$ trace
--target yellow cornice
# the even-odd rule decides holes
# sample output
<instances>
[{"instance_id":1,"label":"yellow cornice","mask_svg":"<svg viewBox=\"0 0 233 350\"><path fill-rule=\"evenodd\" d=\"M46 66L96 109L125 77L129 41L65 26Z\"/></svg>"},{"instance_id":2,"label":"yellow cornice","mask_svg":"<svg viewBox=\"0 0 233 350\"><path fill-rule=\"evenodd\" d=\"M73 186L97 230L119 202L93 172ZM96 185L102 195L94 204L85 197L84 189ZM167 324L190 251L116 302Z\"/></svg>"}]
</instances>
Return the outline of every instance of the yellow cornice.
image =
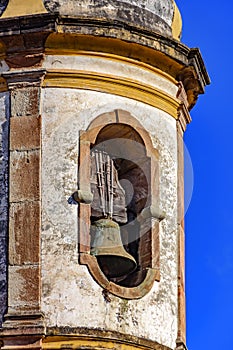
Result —
<instances>
[{"instance_id":1,"label":"yellow cornice","mask_svg":"<svg viewBox=\"0 0 233 350\"><path fill-rule=\"evenodd\" d=\"M94 72L63 70L54 70L48 70L43 85L45 87L70 88L90 90L112 94L136 100L140 102L145 103L166 112L176 119L178 118L178 110L181 103L179 100L168 94L154 87L128 79L106 74L102 74Z\"/></svg>"},{"instance_id":2,"label":"yellow cornice","mask_svg":"<svg viewBox=\"0 0 233 350\"><path fill-rule=\"evenodd\" d=\"M130 60L146 65L143 67L149 67L157 69L173 79L174 81L178 73L182 69L183 65L169 56L174 54L174 47L168 47L166 54L160 50L160 44L154 41L155 48L151 48L141 44L115 38L105 37L100 37L91 35L59 33L53 33L48 36L45 45L45 55L76 55L80 53L96 54L100 55L102 54L106 57L117 58L121 57L122 60Z\"/></svg>"},{"instance_id":3,"label":"yellow cornice","mask_svg":"<svg viewBox=\"0 0 233 350\"><path fill-rule=\"evenodd\" d=\"M126 335L119 338L115 337L109 340L107 333L111 332L106 332L105 336L95 336L87 335L83 336L81 335L78 336L74 334L65 336L61 335L47 336L42 342L42 349L47 350L70 349L86 349L95 350L97 349L116 350L114 349L123 350L170 350L165 346L163 346L159 343L138 338L136 341L135 337ZM126 338L131 338L129 340Z\"/></svg>"}]
</instances>

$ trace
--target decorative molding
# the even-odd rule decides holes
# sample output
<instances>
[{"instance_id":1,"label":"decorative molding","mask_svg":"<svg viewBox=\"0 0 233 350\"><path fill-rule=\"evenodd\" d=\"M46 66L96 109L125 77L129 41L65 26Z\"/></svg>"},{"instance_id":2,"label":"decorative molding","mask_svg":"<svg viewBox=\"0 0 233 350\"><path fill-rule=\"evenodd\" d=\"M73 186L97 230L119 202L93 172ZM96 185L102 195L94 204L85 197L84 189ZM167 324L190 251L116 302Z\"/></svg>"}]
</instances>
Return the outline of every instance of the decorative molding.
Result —
<instances>
[{"instance_id":1,"label":"decorative molding","mask_svg":"<svg viewBox=\"0 0 233 350\"><path fill-rule=\"evenodd\" d=\"M210 79L206 69L199 49L198 48L190 49L188 56L189 65L183 67L177 76L177 80L182 82L187 95L188 105L188 109L191 110L196 103L198 98L199 94L204 94L205 86L210 84Z\"/></svg>"},{"instance_id":2,"label":"decorative molding","mask_svg":"<svg viewBox=\"0 0 233 350\"><path fill-rule=\"evenodd\" d=\"M5 317L4 327L0 329L0 346L1 350L24 350L26 349L41 350L41 342L46 333L46 330L44 321L44 317L42 313L28 314L22 313L16 316L16 315L7 314Z\"/></svg>"},{"instance_id":3,"label":"decorative molding","mask_svg":"<svg viewBox=\"0 0 233 350\"><path fill-rule=\"evenodd\" d=\"M1 54L5 55L5 59L7 63L11 68L41 66L45 50L53 50L59 48L60 42L65 44L64 48L69 48L77 52L82 51L87 51L107 53L113 54L138 60L158 68L167 73L175 79L183 81L188 96L189 104L189 109L191 109L195 103L198 95L204 93L204 87L210 83L209 77L198 49L191 49L178 41L153 31L148 30L125 24L124 26L116 21L80 17L62 16L57 14L45 13L27 15L18 17L0 18L0 37L4 44L4 50L1 46ZM66 42L68 37L72 39ZM73 39L73 45L70 45Z\"/></svg>"},{"instance_id":4,"label":"decorative molding","mask_svg":"<svg viewBox=\"0 0 233 350\"><path fill-rule=\"evenodd\" d=\"M162 110L170 115L177 120L177 112L181 102L177 99L166 93L156 88L149 85L141 84L139 82L124 78L120 78L116 76L91 72L67 70L48 70L43 85L45 87L72 88L90 90L112 94L136 100L140 102L145 103L161 110Z\"/></svg>"},{"instance_id":5,"label":"decorative molding","mask_svg":"<svg viewBox=\"0 0 233 350\"><path fill-rule=\"evenodd\" d=\"M203 94L205 86L209 84L210 80L201 55L199 50L195 48L191 49L178 41L161 35L157 33L153 33L146 31L142 31L140 35L137 31L130 32L125 28L112 27L108 29L108 24L97 21L89 24L90 20L66 18L59 17L57 24L57 34L53 33L47 38L46 45L46 52L51 53L60 51L81 52L86 51L113 54L134 59L160 69L175 79L183 81L188 97L189 105L189 109L193 108L199 94ZM104 29L104 37L100 35Z\"/></svg>"},{"instance_id":6,"label":"decorative molding","mask_svg":"<svg viewBox=\"0 0 233 350\"><path fill-rule=\"evenodd\" d=\"M179 107L178 114L178 122L180 125L182 132L185 132L187 125L188 124L191 122L191 118L188 108L189 110L189 104L187 95L182 82L180 80L178 83L178 89L177 96L176 96L181 102L180 109Z\"/></svg>"},{"instance_id":7,"label":"decorative molding","mask_svg":"<svg viewBox=\"0 0 233 350\"><path fill-rule=\"evenodd\" d=\"M29 87L41 87L43 79L46 73L45 69L38 68L40 69L19 70L7 71L9 72L2 73L2 76L7 83L9 91L15 88Z\"/></svg>"},{"instance_id":8,"label":"decorative molding","mask_svg":"<svg viewBox=\"0 0 233 350\"><path fill-rule=\"evenodd\" d=\"M86 29L86 33L79 32L75 31L75 27L72 26L73 31L66 32L66 25L57 25L57 33L53 33L48 36L45 45L45 50L46 54L51 54L60 52L73 54L83 52L96 53L119 56L137 61L159 69L175 79L182 68L188 64L187 57L190 49L186 46L178 42L155 33L152 37L144 37L142 34L139 38L135 33L129 36L129 32L122 29L109 29L104 27L104 36L99 36L95 31L90 33L89 25ZM84 27L86 23L81 23Z\"/></svg>"},{"instance_id":9,"label":"decorative molding","mask_svg":"<svg viewBox=\"0 0 233 350\"><path fill-rule=\"evenodd\" d=\"M80 328L60 327L47 327L47 334L42 343L42 349L48 350L67 349L83 349L94 350L98 349L105 350L113 349L126 350L172 350L172 349L155 341L149 340L131 335L118 332L114 331L95 329Z\"/></svg>"}]
</instances>

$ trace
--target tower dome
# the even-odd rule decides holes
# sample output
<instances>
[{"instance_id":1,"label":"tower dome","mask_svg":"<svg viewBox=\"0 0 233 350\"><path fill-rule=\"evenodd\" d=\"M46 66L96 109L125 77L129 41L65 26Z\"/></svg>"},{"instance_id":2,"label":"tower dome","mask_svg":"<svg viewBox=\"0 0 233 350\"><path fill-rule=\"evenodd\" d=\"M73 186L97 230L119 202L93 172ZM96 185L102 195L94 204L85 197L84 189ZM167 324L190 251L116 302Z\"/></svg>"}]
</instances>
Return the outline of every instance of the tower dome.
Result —
<instances>
[{"instance_id":1,"label":"tower dome","mask_svg":"<svg viewBox=\"0 0 233 350\"><path fill-rule=\"evenodd\" d=\"M45 0L29 1L22 6L22 2L18 0L11 1L3 0L0 5L0 14L3 18L19 16L20 15L33 14L45 12L54 13L64 16L85 20L104 21L108 24L114 23L121 27L125 27L141 29L151 32L156 32L179 40L181 32L182 25L180 13L174 0L68 0Z\"/></svg>"},{"instance_id":2,"label":"tower dome","mask_svg":"<svg viewBox=\"0 0 233 350\"><path fill-rule=\"evenodd\" d=\"M179 38L181 30L181 22L179 12L175 3L173 0L94 0L72 0L68 1L64 0L45 0L44 3L48 11L53 12L55 11L62 15L65 15L82 18L103 19L107 21L113 21L119 25L124 26L124 25L133 26L152 31L156 31L173 37Z\"/></svg>"}]
</instances>

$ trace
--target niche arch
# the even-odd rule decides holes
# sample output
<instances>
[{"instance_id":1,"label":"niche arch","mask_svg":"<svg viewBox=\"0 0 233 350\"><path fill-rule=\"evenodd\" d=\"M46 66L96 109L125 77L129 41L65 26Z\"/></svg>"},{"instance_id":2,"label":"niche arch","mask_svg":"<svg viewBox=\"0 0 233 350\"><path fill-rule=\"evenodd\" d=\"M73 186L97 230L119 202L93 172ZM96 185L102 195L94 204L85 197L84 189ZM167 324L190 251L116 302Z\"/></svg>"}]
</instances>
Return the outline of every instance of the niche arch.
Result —
<instances>
[{"instance_id":1,"label":"niche arch","mask_svg":"<svg viewBox=\"0 0 233 350\"><path fill-rule=\"evenodd\" d=\"M139 122L127 111L115 110L115 111L103 114L94 119L87 129L80 132L79 175L78 181L79 189L74 196L79 203L79 263L87 266L91 275L99 285L107 291L122 298L131 299L137 299L143 297L152 288L154 281L160 281L159 250L159 222L164 218L159 209L159 156L157 150L153 146L149 135ZM91 234L91 228L96 215L93 209L96 200L92 182L93 176L92 164L93 151L100 146L104 146L106 153L110 154L117 172L119 183L127 199L125 208L126 214L126 222L122 222L115 216L113 220L119 222L121 237L126 251L136 260L137 266L134 271L122 277L109 277L99 262L98 257L92 254L93 238Z\"/></svg>"}]
</instances>

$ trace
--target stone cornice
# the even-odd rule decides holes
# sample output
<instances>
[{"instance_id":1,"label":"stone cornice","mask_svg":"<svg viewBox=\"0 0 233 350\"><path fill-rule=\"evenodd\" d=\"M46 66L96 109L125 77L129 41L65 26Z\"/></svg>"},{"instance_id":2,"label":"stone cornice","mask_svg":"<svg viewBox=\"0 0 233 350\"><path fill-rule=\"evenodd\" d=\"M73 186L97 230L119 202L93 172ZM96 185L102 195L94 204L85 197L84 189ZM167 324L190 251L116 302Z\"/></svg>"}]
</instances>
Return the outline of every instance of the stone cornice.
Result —
<instances>
[{"instance_id":1,"label":"stone cornice","mask_svg":"<svg viewBox=\"0 0 233 350\"><path fill-rule=\"evenodd\" d=\"M164 36L152 30L148 30L117 20L107 20L96 18L89 18L65 16L61 16L57 14L51 14L44 13L32 15L10 18L4 18L0 19L0 38L2 42L2 58L5 54L5 59L8 65L12 68L31 67L40 66L44 56L45 46L49 48L57 45L53 41L58 39L59 35L67 37L75 37L76 45L78 50L83 49L91 51L107 52L133 58L152 65L161 69L169 74L174 78L182 81L188 97L189 110L195 105L198 95L204 93L204 87L210 83L208 74L204 65L202 57L198 49L191 49L177 40L167 36ZM52 38L47 38L49 34L56 35Z\"/></svg>"},{"instance_id":2,"label":"stone cornice","mask_svg":"<svg viewBox=\"0 0 233 350\"><path fill-rule=\"evenodd\" d=\"M45 31L47 32L51 32L55 30L56 18L57 16L53 14L43 13L41 14L31 15L15 17L4 18L0 18L0 37L24 34L29 33Z\"/></svg>"},{"instance_id":3,"label":"stone cornice","mask_svg":"<svg viewBox=\"0 0 233 350\"><path fill-rule=\"evenodd\" d=\"M46 69L30 69L32 70L28 70L22 71L23 70L17 71L18 70L11 71L4 73L2 73L2 77L6 80L8 87L8 89L14 89L15 87L20 88L18 87L33 86L41 86L44 77L46 73Z\"/></svg>"}]
</instances>

